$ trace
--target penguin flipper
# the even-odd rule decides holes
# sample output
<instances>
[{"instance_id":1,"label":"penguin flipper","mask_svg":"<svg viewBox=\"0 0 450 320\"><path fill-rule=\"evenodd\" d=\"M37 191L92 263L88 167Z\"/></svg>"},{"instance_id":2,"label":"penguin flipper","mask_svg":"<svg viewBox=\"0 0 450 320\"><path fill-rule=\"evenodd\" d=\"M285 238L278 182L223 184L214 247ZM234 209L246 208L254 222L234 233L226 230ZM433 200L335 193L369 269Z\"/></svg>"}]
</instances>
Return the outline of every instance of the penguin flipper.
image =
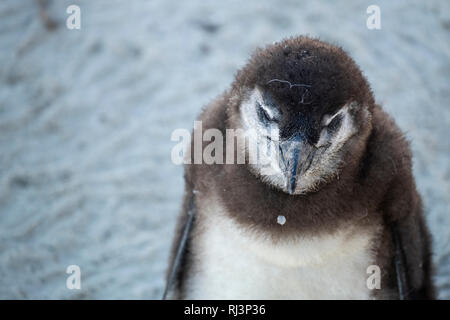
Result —
<instances>
[{"instance_id":1,"label":"penguin flipper","mask_svg":"<svg viewBox=\"0 0 450 320\"><path fill-rule=\"evenodd\" d=\"M396 277L399 294L399 299L409 299L418 300L429 299L435 299L435 291L432 279L431 246L430 236L423 217L421 207L415 210L416 214L400 220L393 225L392 229L395 248L395 261Z\"/></svg>"},{"instance_id":2,"label":"penguin flipper","mask_svg":"<svg viewBox=\"0 0 450 320\"><path fill-rule=\"evenodd\" d=\"M403 183L395 183L390 193L390 204L387 211L389 212L393 244L394 248L393 263L394 267L399 299L435 299L435 292L432 280L431 245L431 238L426 225L420 196L416 190L413 180L410 180L409 188Z\"/></svg>"},{"instance_id":3,"label":"penguin flipper","mask_svg":"<svg viewBox=\"0 0 450 320\"><path fill-rule=\"evenodd\" d=\"M180 298L178 293L180 288L180 280L183 276L183 268L186 263L186 253L191 232L194 224L195 214L195 196L193 188L191 188L187 180L186 183L185 194L183 202L182 211L179 215L176 230L176 235L172 245L170 261L166 276L166 287L162 298L163 300Z\"/></svg>"}]
</instances>

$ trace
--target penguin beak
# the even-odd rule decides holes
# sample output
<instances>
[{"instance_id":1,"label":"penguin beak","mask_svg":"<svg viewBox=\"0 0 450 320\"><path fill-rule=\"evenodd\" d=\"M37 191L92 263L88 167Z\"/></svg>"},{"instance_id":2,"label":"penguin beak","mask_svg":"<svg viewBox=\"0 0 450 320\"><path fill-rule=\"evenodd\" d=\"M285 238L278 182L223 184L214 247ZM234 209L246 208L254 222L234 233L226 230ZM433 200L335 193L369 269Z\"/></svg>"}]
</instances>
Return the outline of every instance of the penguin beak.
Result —
<instances>
[{"instance_id":1,"label":"penguin beak","mask_svg":"<svg viewBox=\"0 0 450 320\"><path fill-rule=\"evenodd\" d=\"M292 195L295 191L298 179L306 172L310 165L314 155L314 148L302 138L297 136L281 142L279 146L280 154L280 166L283 170L286 181L287 191Z\"/></svg>"}]
</instances>

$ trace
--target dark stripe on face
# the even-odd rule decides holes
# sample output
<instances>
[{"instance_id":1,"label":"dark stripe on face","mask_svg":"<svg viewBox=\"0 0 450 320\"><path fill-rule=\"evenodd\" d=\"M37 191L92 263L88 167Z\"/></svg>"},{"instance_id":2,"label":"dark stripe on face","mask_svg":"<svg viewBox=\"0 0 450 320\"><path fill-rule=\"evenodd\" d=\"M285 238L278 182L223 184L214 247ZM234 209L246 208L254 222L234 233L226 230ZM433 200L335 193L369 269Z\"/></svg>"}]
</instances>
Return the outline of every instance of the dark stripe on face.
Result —
<instances>
[{"instance_id":1,"label":"dark stripe on face","mask_svg":"<svg viewBox=\"0 0 450 320\"><path fill-rule=\"evenodd\" d=\"M336 132L336 131L341 125L343 117L342 114L337 114L327 126L327 129L328 133L332 134Z\"/></svg>"}]
</instances>

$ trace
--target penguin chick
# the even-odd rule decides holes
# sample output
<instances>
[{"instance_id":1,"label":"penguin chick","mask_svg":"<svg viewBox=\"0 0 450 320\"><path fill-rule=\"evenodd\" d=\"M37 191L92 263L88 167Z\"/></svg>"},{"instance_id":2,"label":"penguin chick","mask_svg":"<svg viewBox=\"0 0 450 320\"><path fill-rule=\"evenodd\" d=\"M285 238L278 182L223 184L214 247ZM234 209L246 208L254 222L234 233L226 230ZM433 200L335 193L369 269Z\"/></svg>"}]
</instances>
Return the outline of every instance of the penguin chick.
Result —
<instances>
[{"instance_id":1,"label":"penguin chick","mask_svg":"<svg viewBox=\"0 0 450 320\"><path fill-rule=\"evenodd\" d=\"M256 52L244 68L239 71L230 89L204 109L200 117L204 130L217 128L234 148L224 148L225 155L235 159L240 151L245 153L245 164L190 164L185 166L185 198L176 233L171 261L172 266L181 243L185 247L169 291L170 298L217 299L363 299L434 298L431 276L430 239L423 215L421 202L412 174L410 149L398 127L374 100L370 87L356 64L341 48L307 37L295 37L269 46ZM369 270L380 270L376 287L368 285ZM251 144L261 149L276 151L258 153L258 161L252 163ZM189 220L193 227L183 244L181 238ZM226 135L227 129L235 129L235 137ZM248 144L233 143L245 138ZM195 220L189 219L195 211ZM193 140L190 149L195 149Z\"/></svg>"}]
</instances>

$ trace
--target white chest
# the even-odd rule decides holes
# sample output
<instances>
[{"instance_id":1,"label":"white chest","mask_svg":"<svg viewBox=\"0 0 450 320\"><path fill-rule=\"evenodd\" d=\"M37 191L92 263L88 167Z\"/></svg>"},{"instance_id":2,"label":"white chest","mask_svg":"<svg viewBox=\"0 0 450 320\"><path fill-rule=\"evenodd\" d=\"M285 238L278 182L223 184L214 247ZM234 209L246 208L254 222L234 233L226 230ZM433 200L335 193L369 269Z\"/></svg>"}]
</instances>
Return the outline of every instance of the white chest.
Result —
<instances>
[{"instance_id":1,"label":"white chest","mask_svg":"<svg viewBox=\"0 0 450 320\"><path fill-rule=\"evenodd\" d=\"M374 263L370 248L372 236L367 230L356 230L350 227L335 234L318 237L288 239L275 243L271 240L245 230L223 215L217 213L221 211L216 206L214 214L202 215L201 229L193 244L194 259L192 272L187 280L187 298L194 299L369 299L371 292L365 284L369 276L366 272L367 268ZM214 208L209 206L208 211Z\"/></svg>"}]
</instances>

